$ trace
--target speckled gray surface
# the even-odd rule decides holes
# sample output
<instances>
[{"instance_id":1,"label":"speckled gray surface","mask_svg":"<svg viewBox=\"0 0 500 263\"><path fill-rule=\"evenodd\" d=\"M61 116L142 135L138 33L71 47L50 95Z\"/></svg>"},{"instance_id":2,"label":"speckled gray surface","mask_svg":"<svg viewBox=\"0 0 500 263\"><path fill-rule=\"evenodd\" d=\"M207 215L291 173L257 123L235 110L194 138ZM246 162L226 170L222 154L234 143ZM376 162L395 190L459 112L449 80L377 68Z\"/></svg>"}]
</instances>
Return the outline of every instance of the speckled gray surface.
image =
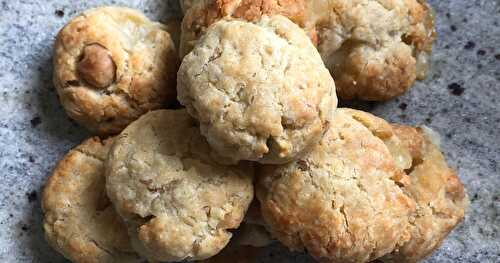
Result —
<instances>
[{"instance_id":1,"label":"speckled gray surface","mask_svg":"<svg viewBox=\"0 0 500 263\"><path fill-rule=\"evenodd\" d=\"M388 103L363 105L362 107L395 122L410 124L425 124L435 129L443 135L443 148L451 164L456 167L471 197L471 208L464 223L457 228L428 262L500 262L500 25L500 0L459 1L455 0L432 0L431 4L437 10L437 24L439 36L433 57L433 67L429 79L419 83L406 95ZM58 159L67 151L89 135L66 117L58 102L51 81L51 46L58 30L70 17L89 7L106 4L121 4L145 10L150 17L164 21L178 15L176 1L143 0L97 1L50 0L46 1L23 0L19 1L1 1L0 14L0 240L0 262L65 262L63 258L53 251L44 241L41 226L40 192L46 178ZM291 254L279 246L270 250L267 262L312 262L307 256Z\"/></svg>"}]
</instances>

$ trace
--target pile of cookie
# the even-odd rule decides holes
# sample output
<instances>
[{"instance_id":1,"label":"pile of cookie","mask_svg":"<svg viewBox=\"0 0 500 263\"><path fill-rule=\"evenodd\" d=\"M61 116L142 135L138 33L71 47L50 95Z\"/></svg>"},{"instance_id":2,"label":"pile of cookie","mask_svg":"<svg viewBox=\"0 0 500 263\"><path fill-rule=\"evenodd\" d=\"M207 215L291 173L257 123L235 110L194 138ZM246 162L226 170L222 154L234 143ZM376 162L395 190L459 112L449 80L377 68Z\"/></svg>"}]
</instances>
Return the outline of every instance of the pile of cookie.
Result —
<instances>
[{"instance_id":1,"label":"pile of cookie","mask_svg":"<svg viewBox=\"0 0 500 263\"><path fill-rule=\"evenodd\" d=\"M42 202L46 240L58 251L73 262L171 262L185 261L216 262L258 262L266 246L278 241L293 251L305 251L320 262L416 262L431 254L455 226L462 221L468 200L462 183L446 162L439 148L439 136L429 128L391 124L367 112L337 107L337 94L341 99L386 100L402 94L418 78L424 78L435 35L432 12L424 0L376 0L180 0L184 15L181 27L180 43L176 43L175 28L151 21L138 11L121 7L102 7L86 11L71 20L57 35L54 54L54 82L61 102L69 116L96 135L70 151L57 165L45 186Z\"/></svg>"}]
</instances>

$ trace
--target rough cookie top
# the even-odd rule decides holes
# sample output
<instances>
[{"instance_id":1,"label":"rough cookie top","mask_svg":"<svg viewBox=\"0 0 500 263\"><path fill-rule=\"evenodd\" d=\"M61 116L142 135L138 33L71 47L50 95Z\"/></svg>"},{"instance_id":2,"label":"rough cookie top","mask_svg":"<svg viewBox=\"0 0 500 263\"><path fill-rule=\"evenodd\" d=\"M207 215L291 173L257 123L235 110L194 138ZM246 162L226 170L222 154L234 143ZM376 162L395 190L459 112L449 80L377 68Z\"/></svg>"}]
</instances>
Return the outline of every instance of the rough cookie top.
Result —
<instances>
[{"instance_id":1,"label":"rough cookie top","mask_svg":"<svg viewBox=\"0 0 500 263\"><path fill-rule=\"evenodd\" d=\"M107 192L116 209L126 222L134 242L134 246L139 253L151 260L166 261L199 260L208 258L220 252L226 245L231 237L229 230L239 226L253 198L252 167L248 165L232 166L225 167L217 164L209 158L210 149L194 120L183 110L161 110L148 113L126 128L117 139L110 153L107 168Z\"/></svg>"},{"instance_id":2,"label":"rough cookie top","mask_svg":"<svg viewBox=\"0 0 500 263\"><path fill-rule=\"evenodd\" d=\"M417 262L429 255L440 246L442 242L455 226L463 220L465 210L468 204L468 199L463 185L457 175L448 165L439 148L439 135L428 128L417 128L401 125L391 125L384 120L369 113L355 110L347 109L353 118L362 123L377 137L382 140L390 152L399 169L405 172L393 178L404 191L416 204L416 210L409 216L408 235L403 237L394 252L385 256L381 260L389 262Z\"/></svg>"},{"instance_id":3,"label":"rough cookie top","mask_svg":"<svg viewBox=\"0 0 500 263\"><path fill-rule=\"evenodd\" d=\"M209 26L222 19L235 19L253 22L259 21L262 16L282 15L288 18L298 25L305 25L306 4L306 0L200 0L195 4L187 0L181 1L187 7L185 15L183 19L182 28L182 34L180 46L180 54L182 58L189 53L193 48L196 42L206 31Z\"/></svg>"},{"instance_id":4,"label":"rough cookie top","mask_svg":"<svg viewBox=\"0 0 500 263\"><path fill-rule=\"evenodd\" d=\"M106 195L104 170L105 172L104 162L107 156L112 140L101 141L97 138L91 138L69 152L58 164L49 178L43 192L42 203L44 214L44 227L46 239L52 247L58 251L71 261L84 263L140 262L140 258L133 250L128 237L126 227L114 209Z\"/></svg>"},{"instance_id":5,"label":"rough cookie top","mask_svg":"<svg viewBox=\"0 0 500 263\"><path fill-rule=\"evenodd\" d=\"M162 107L175 98L176 73L179 63L174 43L163 25L151 21L141 13L131 9L119 7L102 7L86 11L73 19L59 32L55 43L54 64L54 82L63 105L69 116L93 132L103 135L118 133L131 122L147 111Z\"/></svg>"},{"instance_id":6,"label":"rough cookie top","mask_svg":"<svg viewBox=\"0 0 500 263\"><path fill-rule=\"evenodd\" d=\"M320 262L368 262L393 251L399 241L407 235L408 218L414 207L414 203L393 180L400 172L387 148L381 140L373 134L371 130L352 116L348 110L338 109L333 116L331 127L314 150L300 160L281 166L263 166L258 172L257 196L261 203L262 214L272 235L292 250L306 250Z\"/></svg>"},{"instance_id":7,"label":"rough cookie top","mask_svg":"<svg viewBox=\"0 0 500 263\"><path fill-rule=\"evenodd\" d=\"M199 2L188 10L183 20L180 48L181 57L190 52L197 41L206 31L210 25L221 19L235 19L249 21L257 21L264 15L283 15L302 27L317 46L327 66L335 78L339 97L346 99L386 100L402 94L413 84L416 78L424 79L429 65L429 58L436 35L432 10L425 0L273 0L205 0Z\"/></svg>"},{"instance_id":8,"label":"rough cookie top","mask_svg":"<svg viewBox=\"0 0 500 263\"><path fill-rule=\"evenodd\" d=\"M403 188L416 203L416 211L410 218L409 230L411 238L406 242L402 242L394 252L382 259L388 262L417 262L429 255L440 246L442 242L455 226L462 221L469 202L463 185L453 169L449 167L439 148L439 144L435 142L434 133L427 128L415 128L406 126L394 125L394 134L401 139L403 145L409 149L412 155L412 164L407 170L410 182Z\"/></svg>"},{"instance_id":9,"label":"rough cookie top","mask_svg":"<svg viewBox=\"0 0 500 263\"><path fill-rule=\"evenodd\" d=\"M178 99L200 123L202 133L212 147L218 154L235 162L242 160L250 160L265 163L284 163L292 160L311 149L321 138L328 126L332 111L336 108L337 102L334 82L315 48L302 30L289 20L281 16L265 17L255 23L236 21L220 21L211 26L192 52L185 57L178 73Z\"/></svg>"},{"instance_id":10,"label":"rough cookie top","mask_svg":"<svg viewBox=\"0 0 500 263\"><path fill-rule=\"evenodd\" d=\"M405 92L414 82L416 78L424 78L428 67L430 54L435 37L435 30L432 10L425 0L312 0L308 2L306 29L311 32L325 63L332 73L336 81L338 96L345 99L357 98L367 100L388 100Z\"/></svg>"}]
</instances>

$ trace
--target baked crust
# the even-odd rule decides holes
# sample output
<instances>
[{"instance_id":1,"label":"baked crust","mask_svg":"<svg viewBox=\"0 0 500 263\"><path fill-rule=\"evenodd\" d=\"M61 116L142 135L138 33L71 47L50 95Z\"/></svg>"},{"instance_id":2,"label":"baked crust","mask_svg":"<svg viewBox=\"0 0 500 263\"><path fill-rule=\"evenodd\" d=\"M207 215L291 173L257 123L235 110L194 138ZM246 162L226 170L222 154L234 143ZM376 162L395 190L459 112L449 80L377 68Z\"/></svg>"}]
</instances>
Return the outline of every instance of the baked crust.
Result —
<instances>
[{"instance_id":1,"label":"baked crust","mask_svg":"<svg viewBox=\"0 0 500 263\"><path fill-rule=\"evenodd\" d=\"M368 262L393 251L400 240L407 237L408 218L414 207L414 203L400 188L392 178L401 174L385 144L362 123L353 118L349 110L338 109L333 117L331 127L319 145L308 155L298 161L280 166L263 166L258 171L257 196L261 203L262 213L272 235L292 250L306 250L320 262Z\"/></svg>"},{"instance_id":2,"label":"baked crust","mask_svg":"<svg viewBox=\"0 0 500 263\"><path fill-rule=\"evenodd\" d=\"M107 189L108 195L119 213L126 222L136 250L151 261L166 261L201 260L214 256L226 246L232 235L228 230L238 228L253 198L252 166L244 164L237 166L222 166L215 163L209 156L210 148L199 132L199 128L185 110L160 110L148 113L126 128L117 139L110 153L107 165Z\"/></svg>"},{"instance_id":3,"label":"baked crust","mask_svg":"<svg viewBox=\"0 0 500 263\"><path fill-rule=\"evenodd\" d=\"M141 13L131 9L119 7L102 7L86 11L73 19L60 31L55 42L54 61L54 82L61 102L70 117L93 132L102 135L116 134L147 111L164 107L175 99L176 73L179 65L178 56L173 42L164 25L152 22Z\"/></svg>"},{"instance_id":4,"label":"baked crust","mask_svg":"<svg viewBox=\"0 0 500 263\"><path fill-rule=\"evenodd\" d=\"M44 214L44 224L45 236L49 244L68 259L74 262L85 263L97 263L140 262L140 258L134 251L131 246L125 225L115 211L107 197L105 189L104 163L113 139L102 141L98 138L92 138L87 140L68 153L58 164L49 178L43 192L42 203Z\"/></svg>"},{"instance_id":5,"label":"baked crust","mask_svg":"<svg viewBox=\"0 0 500 263\"><path fill-rule=\"evenodd\" d=\"M298 25L305 25L306 4L306 0L201 0L195 4L191 4L187 10L182 23L182 33L180 47L180 54L182 58L189 53L194 47L196 42L206 33L207 28L216 22L222 19L233 19L251 22L257 22L264 16L282 15L288 18Z\"/></svg>"},{"instance_id":6,"label":"baked crust","mask_svg":"<svg viewBox=\"0 0 500 263\"><path fill-rule=\"evenodd\" d=\"M463 220L469 201L463 185L455 171L449 167L434 137L434 133L427 128L415 128L406 126L396 125L394 129L395 133L411 151L413 159L412 167L407 170L411 183L403 188L416 203L416 211L410 218L409 230L411 237L407 242L402 242L394 252L381 259L387 262L417 262L423 259L439 247L448 234Z\"/></svg>"},{"instance_id":7,"label":"baked crust","mask_svg":"<svg viewBox=\"0 0 500 263\"><path fill-rule=\"evenodd\" d=\"M289 20L281 16L265 17L255 23L239 21L219 21L211 27L191 53L184 58L178 74L178 99L200 123L202 133L217 153L231 163L247 160L276 164L289 162L306 153L319 141L328 127L331 113L337 106L334 81L325 67L317 51L302 30Z\"/></svg>"},{"instance_id":8,"label":"baked crust","mask_svg":"<svg viewBox=\"0 0 500 263\"><path fill-rule=\"evenodd\" d=\"M318 41L318 49L335 79L339 97L344 99L381 100L387 100L400 95L410 88L417 77L424 78L428 67L430 54L435 37L435 31L432 10L425 0L329 0L313 0L308 8L309 14L307 29L313 32Z\"/></svg>"},{"instance_id":9,"label":"baked crust","mask_svg":"<svg viewBox=\"0 0 500 263\"><path fill-rule=\"evenodd\" d=\"M416 79L424 79L429 67L433 43L436 37L433 11L425 0L286 0L206 0L190 7L183 20L180 53L182 57L190 52L199 38L204 34L209 26L221 19L233 19L249 21L256 21L264 15L283 15L303 28L317 47L326 65L333 75L337 85L338 96L343 99L356 99L380 101L391 99L402 94L410 88Z\"/></svg>"}]
</instances>

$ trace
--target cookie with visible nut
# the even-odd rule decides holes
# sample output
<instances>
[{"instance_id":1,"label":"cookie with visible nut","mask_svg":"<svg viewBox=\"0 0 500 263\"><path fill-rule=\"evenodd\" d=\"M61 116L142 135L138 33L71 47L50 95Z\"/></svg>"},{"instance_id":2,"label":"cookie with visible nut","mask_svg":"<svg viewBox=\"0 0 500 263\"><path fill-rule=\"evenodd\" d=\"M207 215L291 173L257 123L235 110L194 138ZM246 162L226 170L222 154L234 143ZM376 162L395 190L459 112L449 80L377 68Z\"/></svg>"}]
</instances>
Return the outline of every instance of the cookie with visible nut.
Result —
<instances>
[{"instance_id":1,"label":"cookie with visible nut","mask_svg":"<svg viewBox=\"0 0 500 263\"><path fill-rule=\"evenodd\" d=\"M117 134L131 122L148 111L164 107L175 99L176 73L179 65L178 56L173 42L164 25L151 21L140 12L132 9L120 7L102 7L86 11L71 20L59 33L55 42L54 65L54 83L63 106L70 117L93 132L100 135Z\"/></svg>"},{"instance_id":2,"label":"cookie with visible nut","mask_svg":"<svg viewBox=\"0 0 500 263\"><path fill-rule=\"evenodd\" d=\"M220 21L211 26L190 54L185 57L178 73L178 100L187 108L188 112L200 122L201 131L215 151L222 157L220 161L235 163L241 160L249 160L263 163L278 164L292 161L311 150L321 138L328 127L332 111L336 108L337 102L334 82L314 46L303 31L294 23L282 16L263 17L255 23L239 21Z\"/></svg>"},{"instance_id":3,"label":"cookie with visible nut","mask_svg":"<svg viewBox=\"0 0 500 263\"><path fill-rule=\"evenodd\" d=\"M337 109L332 119L331 127L313 151L299 160L288 164L277 166L265 165L258 170L257 196L260 201L262 214L272 235L292 250L306 250L320 262L368 262L393 251L400 241L408 237L407 229L410 216L415 206L414 202L406 195L395 180L401 172L384 143L363 123L358 121L346 109Z\"/></svg>"},{"instance_id":4,"label":"cookie with visible nut","mask_svg":"<svg viewBox=\"0 0 500 263\"><path fill-rule=\"evenodd\" d=\"M74 262L89 263L96 263L141 262L140 258L133 249L130 243L126 227L106 196L104 169L104 163L113 139L102 141L98 138L91 138L72 150L60 161L50 177L43 191L42 206L44 213L44 228L46 238L50 245L68 259Z\"/></svg>"},{"instance_id":5,"label":"cookie with visible nut","mask_svg":"<svg viewBox=\"0 0 500 263\"><path fill-rule=\"evenodd\" d=\"M135 248L142 255L152 261L163 261L202 260L214 256L226 246L232 235L230 230L238 228L253 198L253 168L248 164L227 167L216 164L209 156L210 148L201 134L195 121L183 110L161 110L151 112L143 116L126 128L117 138L108 158L106 183L108 196L127 225Z\"/></svg>"}]
</instances>

